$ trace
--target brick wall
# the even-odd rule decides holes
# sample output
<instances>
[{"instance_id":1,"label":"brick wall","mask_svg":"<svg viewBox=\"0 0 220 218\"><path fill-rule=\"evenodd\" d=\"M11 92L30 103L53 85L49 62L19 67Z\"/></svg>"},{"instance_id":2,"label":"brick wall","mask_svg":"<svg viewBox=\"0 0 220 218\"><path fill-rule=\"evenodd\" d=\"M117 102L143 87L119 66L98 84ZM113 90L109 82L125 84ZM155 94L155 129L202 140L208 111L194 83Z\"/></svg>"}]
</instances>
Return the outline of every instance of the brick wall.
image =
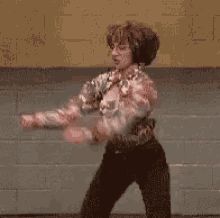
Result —
<instances>
[{"instance_id":1,"label":"brick wall","mask_svg":"<svg viewBox=\"0 0 220 218\"><path fill-rule=\"evenodd\" d=\"M157 133L166 152L171 171L172 197L172 212L182 214L219 214L220 191L219 134L219 86L220 82L219 73L219 65L220 13L219 0L141 0L137 1L125 0L120 1L112 0L96 0L90 3L84 0L0 0L0 67L49 67L66 66L71 68L49 69L45 70L24 68L17 69L9 68L1 68L0 73L0 142L0 214L25 213L58 213L78 212L84 194L95 170L100 162L104 150L103 146L83 147L68 144L64 142L59 131L43 131L23 132L18 125L18 114L22 112L28 112L48 109L62 105L71 96L77 94L83 82L97 74L101 69L91 67L105 67L111 64L104 38L106 25L131 19L147 23L160 34L161 46L157 59L149 70L157 83L160 95L160 102L154 114L158 120ZM114 211L127 213L131 212L144 213L143 205L138 187L133 185L117 204ZM198 68L204 66L210 66L210 68Z\"/></svg>"},{"instance_id":2,"label":"brick wall","mask_svg":"<svg viewBox=\"0 0 220 218\"><path fill-rule=\"evenodd\" d=\"M76 146L64 142L61 131L51 130L22 131L18 123L18 117L20 113L51 109L62 105L73 95L77 94L83 82L90 79L103 69L99 68L47 69L17 69L5 68L0 71L0 124L0 214L47 213L78 213L82 199L96 169L101 160L104 149L104 145L88 146ZM172 214L220 214L220 166L219 154L220 142L219 130L220 124L220 73L218 68L195 69L183 68L150 68L149 73L156 83L160 94L160 99L153 116L157 119L157 127L156 132L166 152L167 158L171 172ZM138 187L134 183L117 203L113 212L118 213L144 213L144 207Z\"/></svg>"},{"instance_id":3,"label":"brick wall","mask_svg":"<svg viewBox=\"0 0 220 218\"><path fill-rule=\"evenodd\" d=\"M175 66L184 67L219 66L220 12L220 5L219 0L140 0L136 1L132 0L95 0L91 2L83 0L0 0L0 66L30 67L61 66L78 66L83 67L106 66L111 64L104 38L106 27L110 24L120 22L127 20L135 20L143 22L149 25L158 32L161 40L161 46L158 57L154 64L155 67L166 67Z\"/></svg>"}]
</instances>

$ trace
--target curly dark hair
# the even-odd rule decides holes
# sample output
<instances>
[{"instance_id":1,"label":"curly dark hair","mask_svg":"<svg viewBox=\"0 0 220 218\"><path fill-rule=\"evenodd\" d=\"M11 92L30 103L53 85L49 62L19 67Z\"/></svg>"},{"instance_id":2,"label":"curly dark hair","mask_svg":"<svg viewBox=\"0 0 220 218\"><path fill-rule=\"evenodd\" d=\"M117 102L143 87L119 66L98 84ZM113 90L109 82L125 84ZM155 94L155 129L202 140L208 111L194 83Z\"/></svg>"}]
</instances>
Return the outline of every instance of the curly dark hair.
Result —
<instances>
[{"instance_id":1,"label":"curly dark hair","mask_svg":"<svg viewBox=\"0 0 220 218\"><path fill-rule=\"evenodd\" d=\"M128 42L131 49L132 50L133 58L134 63L148 65L152 64L151 63L155 58L160 45L160 43L158 35L149 27L142 23L133 21L126 21L125 24L119 24L109 25L107 28L107 33L106 40L109 47L111 48L112 46L115 42L119 43Z\"/></svg>"}]
</instances>

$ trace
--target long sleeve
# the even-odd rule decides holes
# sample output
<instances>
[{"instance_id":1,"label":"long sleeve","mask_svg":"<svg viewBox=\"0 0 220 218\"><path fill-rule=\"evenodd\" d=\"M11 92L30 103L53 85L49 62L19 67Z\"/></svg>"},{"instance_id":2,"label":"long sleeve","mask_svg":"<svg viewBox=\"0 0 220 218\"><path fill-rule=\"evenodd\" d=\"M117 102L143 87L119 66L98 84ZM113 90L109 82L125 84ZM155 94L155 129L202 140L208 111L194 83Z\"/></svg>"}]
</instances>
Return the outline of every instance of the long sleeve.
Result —
<instances>
[{"instance_id":1,"label":"long sleeve","mask_svg":"<svg viewBox=\"0 0 220 218\"><path fill-rule=\"evenodd\" d=\"M28 117L33 117L34 123L33 127L48 128L62 128L68 126L74 120L81 117L86 114L94 111L98 109L99 105L102 95L105 90L109 74L107 73L102 73L90 81L87 81L82 87L80 91L79 95L71 98L66 105L58 109L55 109L42 112L37 112Z\"/></svg>"},{"instance_id":2,"label":"long sleeve","mask_svg":"<svg viewBox=\"0 0 220 218\"><path fill-rule=\"evenodd\" d=\"M103 115L97 122L91 130L90 139L92 138L91 143L98 143L103 141L112 137L116 134L126 135L129 131L136 120L144 117L149 116L150 113L157 98L157 92L151 79L149 79L147 75L143 75L137 77L129 81L127 79L124 85L124 80L121 84L121 86L119 89L119 96L118 94L119 101L117 105L116 101L102 101L101 104L100 109ZM135 141L138 137L132 136ZM117 89L115 93L115 99L117 95Z\"/></svg>"}]
</instances>

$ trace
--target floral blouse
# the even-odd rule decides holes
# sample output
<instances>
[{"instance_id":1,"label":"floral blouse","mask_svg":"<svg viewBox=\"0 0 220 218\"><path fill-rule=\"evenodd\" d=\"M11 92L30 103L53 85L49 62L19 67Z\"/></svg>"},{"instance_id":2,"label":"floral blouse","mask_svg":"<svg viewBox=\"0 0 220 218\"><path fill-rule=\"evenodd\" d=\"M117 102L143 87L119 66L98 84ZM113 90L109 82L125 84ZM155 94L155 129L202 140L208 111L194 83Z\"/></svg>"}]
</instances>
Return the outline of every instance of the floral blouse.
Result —
<instances>
[{"instance_id":1,"label":"floral blouse","mask_svg":"<svg viewBox=\"0 0 220 218\"><path fill-rule=\"evenodd\" d=\"M157 92L152 81L146 73L136 66L130 66L124 74L117 70L114 70L100 74L96 77L84 84L78 96L69 100L68 104L61 108L49 111L42 112L38 112L32 116L37 117L38 126L47 128L62 127L66 127L71 126L75 119L79 119L91 112L99 110L100 116L94 124L92 128L85 128L86 132L91 144L100 142L104 139L112 139L110 138L117 135L124 136L127 140L129 139L138 143L142 143L148 140L146 128L146 122L144 122L151 112L157 98Z\"/></svg>"}]
</instances>

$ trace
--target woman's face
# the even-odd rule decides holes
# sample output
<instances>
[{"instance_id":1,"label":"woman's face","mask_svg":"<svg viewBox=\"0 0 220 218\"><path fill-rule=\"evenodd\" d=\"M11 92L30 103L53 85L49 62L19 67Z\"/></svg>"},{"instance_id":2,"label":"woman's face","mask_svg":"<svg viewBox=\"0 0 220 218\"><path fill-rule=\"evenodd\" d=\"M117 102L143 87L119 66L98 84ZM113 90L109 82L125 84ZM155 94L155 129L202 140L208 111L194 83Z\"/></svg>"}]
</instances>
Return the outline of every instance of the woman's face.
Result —
<instances>
[{"instance_id":1,"label":"woman's face","mask_svg":"<svg viewBox=\"0 0 220 218\"><path fill-rule=\"evenodd\" d=\"M113 43L112 47L111 45L112 53L112 59L116 69L121 70L123 70L127 68L132 64L133 64L132 52L129 46L128 42L123 42L125 43Z\"/></svg>"}]
</instances>

